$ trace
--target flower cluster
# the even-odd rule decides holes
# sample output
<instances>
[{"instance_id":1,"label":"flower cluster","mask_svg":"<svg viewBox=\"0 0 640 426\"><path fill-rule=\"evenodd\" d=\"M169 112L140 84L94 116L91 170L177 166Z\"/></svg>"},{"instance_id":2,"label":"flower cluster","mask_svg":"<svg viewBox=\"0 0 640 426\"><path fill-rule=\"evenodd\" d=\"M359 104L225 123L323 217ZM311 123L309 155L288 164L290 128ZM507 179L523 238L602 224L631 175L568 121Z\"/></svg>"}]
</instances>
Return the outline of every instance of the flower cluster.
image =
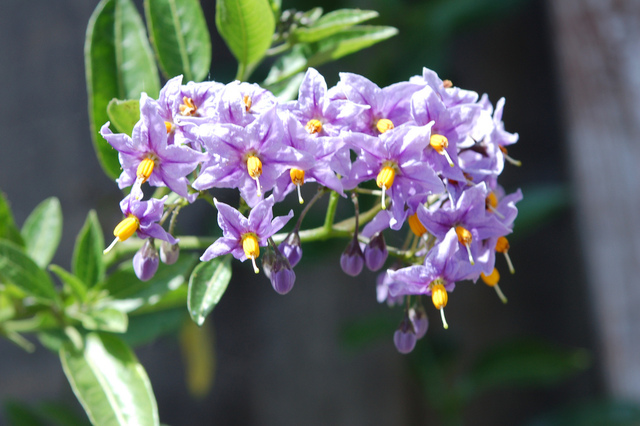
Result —
<instances>
[{"instance_id":1,"label":"flower cluster","mask_svg":"<svg viewBox=\"0 0 640 426\"><path fill-rule=\"evenodd\" d=\"M307 70L295 101L283 102L258 84L204 82L183 84L181 75L168 81L156 101L143 94L140 100L140 118L131 135L112 133L107 122L100 133L118 151L123 174L116 180L121 188L131 187L131 193L123 202L125 218L115 229L116 241L122 241L137 231L139 238L151 237L133 259L139 278L150 279L159 263L152 239L163 239L163 248L177 253L177 241L157 223L213 188L237 188L247 208L239 210L215 200L222 236L209 247L200 259L204 261L229 253L241 261L250 259L257 274L260 247L268 247L261 263L275 290L283 295L292 289L295 278L293 268L302 256L300 226L304 216L317 197L307 204L291 233L273 238L294 214L273 218L272 207L294 191L302 205L301 186L315 181L320 187L319 195L330 191L353 200L355 208L351 240L340 260L341 268L350 275L358 275L365 265L372 270L382 269L390 253L398 260L378 278L378 300L392 305L406 302L405 316L393 339L399 352L408 353L427 330L428 321L420 295L430 296L447 328L443 310L457 281L482 279L506 301L498 286L499 275L495 265L496 252L504 253L511 271L506 235L511 233L521 192L506 194L497 181L506 162L518 163L507 155L507 147L517 141L519 135L505 132L502 120L504 98L493 107L487 96L458 88L425 67L422 75L382 88L362 76L343 72L337 85L329 89L323 77L314 69ZM170 188L177 201L165 204L167 198L143 201L142 184ZM383 232L410 230L404 248L387 247ZM379 197L373 212L368 217L358 211L358 195ZM161 259L169 258L175 261L176 255L162 255Z\"/></svg>"}]
</instances>

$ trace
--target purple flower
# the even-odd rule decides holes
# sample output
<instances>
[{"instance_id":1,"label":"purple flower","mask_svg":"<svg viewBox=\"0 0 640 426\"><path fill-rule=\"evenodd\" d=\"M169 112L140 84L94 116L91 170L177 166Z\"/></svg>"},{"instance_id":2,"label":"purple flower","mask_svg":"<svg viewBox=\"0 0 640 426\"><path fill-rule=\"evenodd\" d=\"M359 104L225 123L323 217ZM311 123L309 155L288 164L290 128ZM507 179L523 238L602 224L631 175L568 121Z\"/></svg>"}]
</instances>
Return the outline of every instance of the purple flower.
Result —
<instances>
[{"instance_id":1,"label":"purple flower","mask_svg":"<svg viewBox=\"0 0 640 426\"><path fill-rule=\"evenodd\" d=\"M219 256L230 253L237 259L242 261L251 258L255 273L259 272L255 262L260 253L259 247L265 247L268 243L267 239L280 230L290 219L293 215L292 209L287 216L273 217L272 209L274 202L273 195L256 204L252 209L247 219L239 211L224 203L219 202L214 198L214 202L218 210L218 223L223 232L223 236L215 241L200 258L201 261L206 261Z\"/></svg>"},{"instance_id":2,"label":"purple flower","mask_svg":"<svg viewBox=\"0 0 640 426\"><path fill-rule=\"evenodd\" d=\"M163 263L168 264L173 264L178 260L180 252L178 243L172 244L166 241L162 241L160 248L160 258Z\"/></svg>"},{"instance_id":3,"label":"purple flower","mask_svg":"<svg viewBox=\"0 0 640 426\"><path fill-rule=\"evenodd\" d=\"M123 170L117 181L121 189L136 184L131 193L139 194L139 186L147 180L151 186L166 186L191 202L196 198L197 194L188 195L188 176L206 157L202 154L195 151L185 146L169 145L167 137L167 129L164 121L159 114L157 103L142 92L140 104L141 118L135 126L131 137L125 134L113 134L109 128L109 121L101 129L101 134L119 153L119 159Z\"/></svg>"},{"instance_id":4,"label":"purple flower","mask_svg":"<svg viewBox=\"0 0 640 426\"><path fill-rule=\"evenodd\" d=\"M437 73L425 67L424 66L422 76L418 76L412 77L409 81L413 83L422 84L426 84L434 90L447 107L449 107L461 104L468 104L475 103L478 98L477 92L461 89L454 86L450 80L442 80L438 77Z\"/></svg>"},{"instance_id":5,"label":"purple flower","mask_svg":"<svg viewBox=\"0 0 640 426\"><path fill-rule=\"evenodd\" d=\"M305 167L307 161L304 155L292 148L282 145L283 129L274 106L245 127L229 124L200 126L200 134L210 158L203 166L203 170L193 184L194 189L202 190L214 187L239 188L241 194L249 206L254 206L261 200L264 193L274 187L277 178L292 167Z\"/></svg>"},{"instance_id":6,"label":"purple flower","mask_svg":"<svg viewBox=\"0 0 640 426\"><path fill-rule=\"evenodd\" d=\"M124 241L137 232L138 237L142 239L149 238L156 238L174 244L179 241L168 233L157 223L162 217L164 206L167 196L160 199L151 199L147 201L141 201L129 195L120 202L121 210L125 217L116 227L114 230L115 239L104 252L108 252L118 241Z\"/></svg>"},{"instance_id":7,"label":"purple flower","mask_svg":"<svg viewBox=\"0 0 640 426\"><path fill-rule=\"evenodd\" d=\"M343 271L350 276L355 276L359 275L363 268L364 264L364 255L361 249L360 244L357 238L357 231L354 236L342 254L340 260L340 264Z\"/></svg>"},{"instance_id":8,"label":"purple flower","mask_svg":"<svg viewBox=\"0 0 640 426\"><path fill-rule=\"evenodd\" d=\"M389 293L389 286L392 282L388 272L395 270L395 267L378 274L376 281L376 289L377 301L380 303L386 302L388 306L393 307L391 306L402 305L404 302L404 296L391 296Z\"/></svg>"},{"instance_id":9,"label":"purple flower","mask_svg":"<svg viewBox=\"0 0 640 426\"><path fill-rule=\"evenodd\" d=\"M343 92L345 98L358 104L371 107L359 114L357 121L351 126L351 130L365 133L374 136L405 123L411 120L409 101L413 93L421 89L424 85L408 82L396 83L381 89L374 83L362 76L350 73L340 73L340 80L335 89Z\"/></svg>"},{"instance_id":10,"label":"purple flower","mask_svg":"<svg viewBox=\"0 0 640 426\"><path fill-rule=\"evenodd\" d=\"M244 127L254 121L257 117L273 108L278 101L272 93L256 84L235 81L226 85L219 95L213 115L216 123L225 123L238 125Z\"/></svg>"},{"instance_id":11,"label":"purple flower","mask_svg":"<svg viewBox=\"0 0 640 426\"><path fill-rule=\"evenodd\" d=\"M345 99L330 99L327 93L327 87L324 77L313 68L309 68L306 73L301 83L297 101L291 101L283 106L305 128L308 134L320 136L338 136L342 130L352 130L352 124L360 114L370 107L364 105L360 105Z\"/></svg>"},{"instance_id":12,"label":"purple flower","mask_svg":"<svg viewBox=\"0 0 640 426\"><path fill-rule=\"evenodd\" d=\"M443 184L432 168L427 166L423 161L423 153L429 142L429 126L418 127L412 126L403 126L380 135L378 138L362 134L352 133L349 138L349 143L361 151L353 165L351 173L348 178L343 179L343 185L345 189L352 189L362 182L375 178L377 183L383 192L383 208L385 208L384 199L386 195L392 200L391 207L392 217L389 223L392 229L397 230L401 227L406 217L405 206L406 200L418 194L438 193L443 191Z\"/></svg>"},{"instance_id":13,"label":"purple flower","mask_svg":"<svg viewBox=\"0 0 640 426\"><path fill-rule=\"evenodd\" d=\"M292 231L283 242L282 241L278 247L279 251L286 257L289 262L291 267L295 267L300 260L302 256L302 251L299 234L297 230Z\"/></svg>"},{"instance_id":14,"label":"purple flower","mask_svg":"<svg viewBox=\"0 0 640 426\"><path fill-rule=\"evenodd\" d=\"M277 201L281 201L289 193L297 188L300 202L302 203L300 188L303 183L310 182L316 182L337 192L344 195L341 181L336 175L331 166L336 157L336 152L345 146L342 138L332 137L315 137L309 134L296 119L289 114L283 112L285 128L283 143L295 149L305 157L305 162L300 164L300 168L292 168L288 174L284 173L277 179L274 189L274 195Z\"/></svg>"},{"instance_id":15,"label":"purple flower","mask_svg":"<svg viewBox=\"0 0 640 426\"><path fill-rule=\"evenodd\" d=\"M368 268L372 271L377 271L383 266L388 256L386 245L383 234L382 233L378 233L370 239L369 243L365 247L364 252L365 262Z\"/></svg>"},{"instance_id":16,"label":"purple flower","mask_svg":"<svg viewBox=\"0 0 640 426\"><path fill-rule=\"evenodd\" d=\"M151 239L148 239L136 253L133 259L133 266L136 276L142 281L147 281L153 277L158 269L159 263L158 251L156 249Z\"/></svg>"}]
</instances>

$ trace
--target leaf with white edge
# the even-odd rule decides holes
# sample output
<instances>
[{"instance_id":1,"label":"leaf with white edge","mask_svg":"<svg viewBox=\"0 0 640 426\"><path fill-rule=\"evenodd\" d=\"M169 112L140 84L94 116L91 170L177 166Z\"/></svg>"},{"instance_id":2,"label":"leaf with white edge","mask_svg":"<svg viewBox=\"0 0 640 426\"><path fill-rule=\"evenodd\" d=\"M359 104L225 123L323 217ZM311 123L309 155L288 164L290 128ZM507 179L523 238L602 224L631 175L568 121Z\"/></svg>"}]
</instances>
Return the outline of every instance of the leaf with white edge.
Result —
<instances>
[{"instance_id":1,"label":"leaf with white edge","mask_svg":"<svg viewBox=\"0 0 640 426\"><path fill-rule=\"evenodd\" d=\"M206 317L217 304L226 290L232 276L231 261L230 255L213 259L209 261L200 263L194 270L189 280L189 290L187 304L191 317L196 324L201 325L204 323Z\"/></svg>"},{"instance_id":2,"label":"leaf with white edge","mask_svg":"<svg viewBox=\"0 0 640 426\"><path fill-rule=\"evenodd\" d=\"M140 120L139 100L119 100L114 98L109 103L107 107L107 113L110 121L118 132L127 134L131 137L134 126Z\"/></svg>"},{"instance_id":3,"label":"leaf with white edge","mask_svg":"<svg viewBox=\"0 0 640 426\"><path fill-rule=\"evenodd\" d=\"M42 269L18 246L7 240L0 240L0 281L11 283L27 294L31 295L43 302L50 303L58 300L58 295L52 282L48 274Z\"/></svg>"},{"instance_id":4,"label":"leaf with white edge","mask_svg":"<svg viewBox=\"0 0 640 426\"><path fill-rule=\"evenodd\" d=\"M307 43L315 42L340 32L355 25L379 16L378 12L371 10L349 9L340 9L326 14L320 18L314 23L307 27L299 27L294 30L292 36L296 42Z\"/></svg>"},{"instance_id":5,"label":"leaf with white edge","mask_svg":"<svg viewBox=\"0 0 640 426\"><path fill-rule=\"evenodd\" d=\"M84 350L76 351L65 346L59 353L64 372L74 392L93 424L102 426L119 425L154 426L159 425L157 405L148 376L130 348L116 336L102 333L88 333L85 338Z\"/></svg>"},{"instance_id":6,"label":"leaf with white edge","mask_svg":"<svg viewBox=\"0 0 640 426\"><path fill-rule=\"evenodd\" d=\"M202 81L209 73L211 62L211 40L206 21L199 0L144 0L146 18L151 39L160 65L167 79L182 74L186 81Z\"/></svg>"},{"instance_id":7,"label":"leaf with white edge","mask_svg":"<svg viewBox=\"0 0 640 426\"><path fill-rule=\"evenodd\" d=\"M20 246L24 246L24 242L21 236L20 232L16 226L9 204L5 197L5 194L0 191L0 238L9 240Z\"/></svg>"},{"instance_id":8,"label":"leaf with white edge","mask_svg":"<svg viewBox=\"0 0 640 426\"><path fill-rule=\"evenodd\" d=\"M90 311L85 315L81 319L83 327L88 330L99 330L117 333L122 333L126 332L128 325L128 318L127 314L116 309L110 308L103 308Z\"/></svg>"},{"instance_id":9,"label":"leaf with white edge","mask_svg":"<svg viewBox=\"0 0 640 426\"><path fill-rule=\"evenodd\" d=\"M62 232L62 213L59 200L55 197L50 197L39 204L27 218L20 232L25 243L27 253L39 266L43 268L47 266L53 257L59 244Z\"/></svg>"},{"instance_id":10,"label":"leaf with white edge","mask_svg":"<svg viewBox=\"0 0 640 426\"><path fill-rule=\"evenodd\" d=\"M157 68L141 17L131 0L101 0L90 18L86 35L84 53L91 132L95 150L101 165L108 176L112 178L118 177L121 171L117 151L112 148L99 133L100 127L108 121L107 107L112 98L125 99L137 99L143 91L153 98L157 98L160 88L160 84Z\"/></svg>"},{"instance_id":11,"label":"leaf with white edge","mask_svg":"<svg viewBox=\"0 0 640 426\"><path fill-rule=\"evenodd\" d=\"M216 6L216 24L218 31L239 63L237 78L245 81L251 70L263 57L267 50L271 45L275 27L275 21L271 5L268 0L218 0Z\"/></svg>"},{"instance_id":12,"label":"leaf with white edge","mask_svg":"<svg viewBox=\"0 0 640 426\"><path fill-rule=\"evenodd\" d=\"M96 212L92 210L88 215L84 225L77 237L73 252L72 265L72 272L76 276L90 288L103 279L105 271L103 259L104 239Z\"/></svg>"}]
</instances>

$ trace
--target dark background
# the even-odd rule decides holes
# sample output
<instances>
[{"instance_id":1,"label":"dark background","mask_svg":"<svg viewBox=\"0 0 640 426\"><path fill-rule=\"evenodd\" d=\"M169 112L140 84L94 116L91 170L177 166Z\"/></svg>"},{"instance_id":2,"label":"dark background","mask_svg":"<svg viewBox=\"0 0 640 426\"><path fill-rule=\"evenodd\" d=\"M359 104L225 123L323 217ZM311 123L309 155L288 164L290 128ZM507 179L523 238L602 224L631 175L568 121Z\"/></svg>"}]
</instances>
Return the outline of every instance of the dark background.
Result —
<instances>
[{"instance_id":1,"label":"dark background","mask_svg":"<svg viewBox=\"0 0 640 426\"><path fill-rule=\"evenodd\" d=\"M402 311L378 305L375 299L375 274L368 271L353 279L343 274L337 262L346 241L305 246L305 256L297 270L296 288L284 298L277 295L263 276L255 277L245 265L234 262L234 280L209 321L215 330L218 369L213 390L201 400L190 396L184 383L184 370L177 338L169 336L136 351L151 378L163 422L172 425L217 424L440 424L433 401L425 396L411 366L421 361L422 351L406 358L395 351L391 333L354 350L340 336L346 325L369 318L391 318L392 325L401 321ZM520 141L509 153L524 162L520 169L507 165L501 181L509 192L522 187L524 194L546 194L539 188L569 188L552 42L545 3L538 0L466 1L323 1L324 11L345 7L376 9L382 15L372 23L398 27L399 36L336 63L319 68L329 85L336 84L340 70L362 74L382 87L420 73L426 65L458 86L489 94L492 102L507 97L504 119L507 131L520 133ZM81 0L3 0L0 4L0 80L4 101L0 103L0 188L10 200L18 225L41 200L52 195L60 198L65 219L62 243L53 262L68 268L74 239L90 209L96 209L106 232L120 219L118 187L101 172L91 145L87 113L83 55L84 31L96 2ZM465 424L521 425L544 413L601 396L602 391L595 338L569 198L534 228L517 223L510 253L518 272L514 277L504 273L501 285L510 302L503 306L489 287L463 283L451 294L446 311L450 329L443 331L436 310L428 308L430 330L421 345L445 351L458 375L470 367L481 352L510 339L537 336L562 349L587 348L591 360L589 369L552 386L495 389L475 399L465 407ZM0 401L61 401L77 406L56 357L41 347L29 356L6 341L0 341ZM228 83L235 74L235 63L213 28L215 1L202 1L213 36L212 79ZM209 228L216 213L203 203L181 220L183 233ZM284 1L283 8L306 10L318 4L307 1ZM340 212L348 214L348 205L343 201Z\"/></svg>"}]
</instances>

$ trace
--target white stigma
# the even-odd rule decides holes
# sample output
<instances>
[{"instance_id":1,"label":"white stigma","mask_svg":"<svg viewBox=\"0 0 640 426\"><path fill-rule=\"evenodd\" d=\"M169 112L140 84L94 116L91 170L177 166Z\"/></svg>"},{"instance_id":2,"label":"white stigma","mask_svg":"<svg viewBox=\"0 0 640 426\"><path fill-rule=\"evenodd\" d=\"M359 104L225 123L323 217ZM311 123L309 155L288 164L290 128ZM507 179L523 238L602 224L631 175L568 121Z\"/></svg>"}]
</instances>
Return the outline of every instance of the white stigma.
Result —
<instances>
[{"instance_id":1,"label":"white stigma","mask_svg":"<svg viewBox=\"0 0 640 426\"><path fill-rule=\"evenodd\" d=\"M305 203L301 195L301 185L297 185L296 183L298 196L299 202L301 204Z\"/></svg>"},{"instance_id":2,"label":"white stigma","mask_svg":"<svg viewBox=\"0 0 640 426\"><path fill-rule=\"evenodd\" d=\"M444 329L448 329L448 327L449 327L444 314L444 309L442 308L440 308L441 317Z\"/></svg>"},{"instance_id":3,"label":"white stigma","mask_svg":"<svg viewBox=\"0 0 640 426\"><path fill-rule=\"evenodd\" d=\"M104 250L103 249L103 254L107 254L115 245L119 240L119 239L117 236L108 247Z\"/></svg>"}]
</instances>

